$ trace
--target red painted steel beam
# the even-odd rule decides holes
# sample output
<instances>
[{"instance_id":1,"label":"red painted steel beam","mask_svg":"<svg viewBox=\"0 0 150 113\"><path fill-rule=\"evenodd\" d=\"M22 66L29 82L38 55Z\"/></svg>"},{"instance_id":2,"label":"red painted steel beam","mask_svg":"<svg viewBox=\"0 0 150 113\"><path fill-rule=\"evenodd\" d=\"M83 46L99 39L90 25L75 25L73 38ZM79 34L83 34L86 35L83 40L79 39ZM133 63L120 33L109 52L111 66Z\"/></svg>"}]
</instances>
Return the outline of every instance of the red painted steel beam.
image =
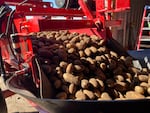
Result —
<instances>
[{"instance_id":1,"label":"red painted steel beam","mask_svg":"<svg viewBox=\"0 0 150 113\"><path fill-rule=\"evenodd\" d=\"M87 2L86 4L86 0L78 0L78 2L84 13L87 17L88 19L93 20L94 18L92 13L89 8Z\"/></svg>"},{"instance_id":2,"label":"red painted steel beam","mask_svg":"<svg viewBox=\"0 0 150 113\"><path fill-rule=\"evenodd\" d=\"M116 9L121 8L129 9L130 7L130 0L116 0L116 4L114 5L116 5Z\"/></svg>"},{"instance_id":3,"label":"red painted steel beam","mask_svg":"<svg viewBox=\"0 0 150 113\"><path fill-rule=\"evenodd\" d=\"M75 29L87 28L91 28L95 27L93 23L93 21L89 20L39 20L39 25L40 31L51 30L62 30L66 29L64 30Z\"/></svg>"},{"instance_id":4,"label":"red painted steel beam","mask_svg":"<svg viewBox=\"0 0 150 113\"><path fill-rule=\"evenodd\" d=\"M41 16L39 15L43 16L41 15L46 16L69 16L80 17L84 16L84 14L82 10L79 10L75 9L77 10L71 9L65 9L61 8L63 9L51 8L46 8L36 7L22 6L17 6L16 9L17 13L21 13L28 16Z\"/></svg>"}]
</instances>

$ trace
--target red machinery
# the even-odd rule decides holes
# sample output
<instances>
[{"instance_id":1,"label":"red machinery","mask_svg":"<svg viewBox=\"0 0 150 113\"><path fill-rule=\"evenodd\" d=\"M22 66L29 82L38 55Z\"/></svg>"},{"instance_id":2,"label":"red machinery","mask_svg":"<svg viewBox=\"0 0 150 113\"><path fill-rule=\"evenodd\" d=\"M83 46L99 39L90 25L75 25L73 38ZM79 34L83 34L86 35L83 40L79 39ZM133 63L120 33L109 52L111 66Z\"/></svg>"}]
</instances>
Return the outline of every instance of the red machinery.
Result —
<instances>
[{"instance_id":1,"label":"red machinery","mask_svg":"<svg viewBox=\"0 0 150 113\"><path fill-rule=\"evenodd\" d=\"M36 69L37 67L33 65L33 62L38 65L37 60L34 56L32 50L32 46L31 42L30 37L27 33L49 30L58 30L62 29L68 30L72 32L86 33L90 35L94 34L102 37L106 39L112 38L111 33L109 27L122 24L120 20L112 20L112 14L116 12L127 10L130 8L130 1L128 0L124 1L120 0L78 0L79 8L71 8L67 9L63 8L56 8L52 7L52 3L46 2L42 2L42 0L6 0L4 1L0 1L1 6L4 12L3 12L1 17L3 17L1 23L1 49L2 53L1 68L1 75L6 79L8 73L9 75L13 74L8 72L11 70L5 70L3 67L3 63L8 64L14 66L16 70L13 70L13 73L17 76L24 74L28 72L32 73L33 80L36 85L33 87L39 88L41 84L41 80L37 74L39 74ZM12 11L7 5L12 5L16 7L16 9ZM30 100L34 101L31 97L25 97ZM27 19L27 16L32 16L32 19ZM39 105L43 104L37 100ZM21 43L22 47L19 46L18 43ZM91 7L90 3L94 4ZM29 92L23 91L28 94ZM12 47L10 46L12 43ZM7 69L7 65L6 68Z\"/></svg>"},{"instance_id":2,"label":"red machinery","mask_svg":"<svg viewBox=\"0 0 150 113\"><path fill-rule=\"evenodd\" d=\"M60 29L71 29L88 28L92 28L96 27L95 24L97 25L99 23L101 29L105 29L105 28L113 25L114 24L119 24L120 21L111 22L111 24L109 23L111 19L111 16L112 12L116 12L126 10L130 8L130 5L129 0L128 0L124 2L120 0L116 0L116 2L113 2L113 0L95 0L97 1L91 0L79 0L80 10L76 9L67 9L61 8L57 9L52 7L52 3L44 2L43 2L40 0L31 0L24 3L21 4L23 5L18 5L21 0L14 1L12 0L6 0L5 3L7 3L11 5L15 5L16 6L16 10L14 15L13 20L17 29L17 32L24 32L21 30L25 28L27 31L28 32L34 32L46 30L54 30L59 28ZM54 16L61 16L66 17L66 22L64 19L63 21L59 19L60 20L53 20L50 18ZM25 16L40 16L41 18L26 20ZM81 17L81 19L77 21L75 21L74 17ZM92 2L95 8L92 9L90 5L91 1ZM69 26L64 26L66 25L65 22L69 23L67 25ZM52 24L49 28L48 23L51 24ZM57 24L59 21L59 25ZM47 25L44 24L47 23Z\"/></svg>"},{"instance_id":3,"label":"red machinery","mask_svg":"<svg viewBox=\"0 0 150 113\"><path fill-rule=\"evenodd\" d=\"M6 0L0 2L4 11L1 24L1 45L5 45L12 42L6 41L4 37L10 37L11 34L22 33L28 33L41 31L50 30L64 30L62 29L68 30L72 32L75 31L81 33L86 33L89 35L94 34L102 37L106 39L108 38L112 38L111 33L109 29L109 27L122 24L120 20L112 20L111 16L115 12L117 12L127 10L130 8L130 1L128 0L124 1L120 0L116 0L115 2L112 0L78 0L78 5L79 3L80 8L71 8L67 9L63 8L54 8L52 7L52 3L48 2L42 2L42 0L29 0L25 1L19 0ZM22 59L28 59L26 53L27 52L31 54L32 54L32 46L28 37L24 42L26 43L27 41L29 50L23 52L18 54L23 54L24 58ZM9 64L13 61L12 60L10 56L15 56L13 52L12 51L8 51L6 46L6 52L2 52L7 60ZM11 11L11 10L7 5L15 6L16 9ZM27 20L27 16L32 16L32 18ZM24 39L22 37L19 42ZM89 5L92 3L93 6ZM3 46L0 47L3 49ZM11 65L15 65L14 63ZM3 3L8 4L6 5ZM15 34L14 37L16 37ZM26 36L21 36L24 37ZM25 44L24 47L25 49Z\"/></svg>"}]
</instances>

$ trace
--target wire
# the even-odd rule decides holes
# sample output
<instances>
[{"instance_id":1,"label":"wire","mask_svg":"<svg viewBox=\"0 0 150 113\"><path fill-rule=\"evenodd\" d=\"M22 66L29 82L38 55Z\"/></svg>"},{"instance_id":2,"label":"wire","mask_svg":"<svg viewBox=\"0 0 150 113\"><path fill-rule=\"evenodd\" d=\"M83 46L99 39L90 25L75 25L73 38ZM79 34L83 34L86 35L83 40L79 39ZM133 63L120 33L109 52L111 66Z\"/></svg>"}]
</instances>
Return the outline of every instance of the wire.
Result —
<instances>
[{"instance_id":1,"label":"wire","mask_svg":"<svg viewBox=\"0 0 150 113\"><path fill-rule=\"evenodd\" d=\"M0 22L2 23L4 18L7 13L11 11L11 10L8 6L4 4L4 6L3 4L0 8ZM2 26L1 25L1 27L2 27Z\"/></svg>"},{"instance_id":2,"label":"wire","mask_svg":"<svg viewBox=\"0 0 150 113\"><path fill-rule=\"evenodd\" d=\"M37 68L39 74L40 82L40 97L43 98L44 98L43 93L42 78L41 72L42 74L40 66L37 59L34 57L34 58ZM35 82L36 82L36 81L35 80Z\"/></svg>"},{"instance_id":3,"label":"wire","mask_svg":"<svg viewBox=\"0 0 150 113\"><path fill-rule=\"evenodd\" d=\"M5 32L0 34L0 38L5 38L8 43L8 45L10 49L10 51L16 60L17 60L12 47L11 48L11 43L9 38L10 36L10 32L11 30L10 29L12 25L13 13L14 15L15 10L13 10L10 8L9 7L9 6L4 4L4 5L1 6L0 11L1 11L0 14L0 19L3 24L3 20L6 19L4 18L8 16L5 14L9 13L9 17L8 17L6 25L6 29Z\"/></svg>"},{"instance_id":4,"label":"wire","mask_svg":"<svg viewBox=\"0 0 150 113\"><path fill-rule=\"evenodd\" d=\"M17 61L17 57L14 52L12 46L11 48L11 43L9 38L7 37L10 37L10 30L11 32L10 27L12 27L12 33L15 33L13 21L13 16L16 10L12 10L9 15L7 22L5 34L8 40L9 46L12 53L12 54ZM28 1L29 0L25 0L23 1L18 4L19 5L21 5Z\"/></svg>"},{"instance_id":5,"label":"wire","mask_svg":"<svg viewBox=\"0 0 150 113\"><path fill-rule=\"evenodd\" d=\"M9 15L6 28L6 33L5 31L6 36L10 35L8 34L11 26L12 24L13 15L15 11L16 10L12 10Z\"/></svg>"},{"instance_id":6,"label":"wire","mask_svg":"<svg viewBox=\"0 0 150 113\"><path fill-rule=\"evenodd\" d=\"M67 0L67 2L65 8L66 10L69 6L70 0Z\"/></svg>"},{"instance_id":7,"label":"wire","mask_svg":"<svg viewBox=\"0 0 150 113\"><path fill-rule=\"evenodd\" d=\"M1 18L8 12L3 10L5 10L5 6L1 6L0 9L0 18Z\"/></svg>"},{"instance_id":8,"label":"wire","mask_svg":"<svg viewBox=\"0 0 150 113\"><path fill-rule=\"evenodd\" d=\"M22 5L29 0L25 0L21 2L17 5Z\"/></svg>"}]
</instances>

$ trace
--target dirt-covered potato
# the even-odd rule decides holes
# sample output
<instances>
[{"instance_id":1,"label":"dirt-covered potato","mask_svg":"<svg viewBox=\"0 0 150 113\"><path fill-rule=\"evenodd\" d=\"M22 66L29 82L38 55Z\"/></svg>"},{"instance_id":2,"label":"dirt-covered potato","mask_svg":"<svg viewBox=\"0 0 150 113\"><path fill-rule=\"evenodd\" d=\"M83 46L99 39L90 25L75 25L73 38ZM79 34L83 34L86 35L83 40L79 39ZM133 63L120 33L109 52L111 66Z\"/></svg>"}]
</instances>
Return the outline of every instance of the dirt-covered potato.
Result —
<instances>
[{"instance_id":1,"label":"dirt-covered potato","mask_svg":"<svg viewBox=\"0 0 150 113\"><path fill-rule=\"evenodd\" d=\"M134 92L137 92L143 95L144 93L145 92L143 87L139 86L135 86L134 90L136 91Z\"/></svg>"},{"instance_id":2,"label":"dirt-covered potato","mask_svg":"<svg viewBox=\"0 0 150 113\"><path fill-rule=\"evenodd\" d=\"M81 82L81 88L86 89L89 87L89 81L86 79L82 79Z\"/></svg>"},{"instance_id":3,"label":"dirt-covered potato","mask_svg":"<svg viewBox=\"0 0 150 113\"><path fill-rule=\"evenodd\" d=\"M87 97L86 96L83 92L82 90L78 90L75 95L77 101L78 100L86 100Z\"/></svg>"},{"instance_id":4,"label":"dirt-covered potato","mask_svg":"<svg viewBox=\"0 0 150 113\"><path fill-rule=\"evenodd\" d=\"M128 99L141 99L145 98L145 96L137 92L133 91L127 91L125 97Z\"/></svg>"},{"instance_id":5,"label":"dirt-covered potato","mask_svg":"<svg viewBox=\"0 0 150 113\"><path fill-rule=\"evenodd\" d=\"M70 94L74 94L76 92L76 88L77 89L75 84L70 84L69 87L69 92Z\"/></svg>"},{"instance_id":6,"label":"dirt-covered potato","mask_svg":"<svg viewBox=\"0 0 150 113\"><path fill-rule=\"evenodd\" d=\"M57 94L56 97L58 99L67 99L67 94L65 92L61 92Z\"/></svg>"},{"instance_id":7,"label":"dirt-covered potato","mask_svg":"<svg viewBox=\"0 0 150 113\"><path fill-rule=\"evenodd\" d=\"M101 95L101 98L97 99L100 100L112 100L112 98L110 96L107 92L103 92Z\"/></svg>"},{"instance_id":8,"label":"dirt-covered potato","mask_svg":"<svg viewBox=\"0 0 150 113\"><path fill-rule=\"evenodd\" d=\"M94 100L95 99L95 95L94 95L93 91L92 91L85 89L84 88L83 92L89 99Z\"/></svg>"},{"instance_id":9,"label":"dirt-covered potato","mask_svg":"<svg viewBox=\"0 0 150 113\"><path fill-rule=\"evenodd\" d=\"M54 82L55 89L56 88L57 89L61 87L62 83L62 81L58 79Z\"/></svg>"},{"instance_id":10,"label":"dirt-covered potato","mask_svg":"<svg viewBox=\"0 0 150 113\"><path fill-rule=\"evenodd\" d=\"M66 30L60 30L58 31L45 31L34 33L32 33L33 37L31 37L33 47L33 51L39 59L42 68L52 85L55 93L54 98L61 99L90 100L122 100L129 99L148 98L150 95L150 70L146 68L140 69L134 67L132 62L133 58L127 54L126 56L116 51L111 50L107 45L107 40L101 38L95 35L88 36L87 34L80 34L76 32L72 33Z\"/></svg>"},{"instance_id":11,"label":"dirt-covered potato","mask_svg":"<svg viewBox=\"0 0 150 113\"><path fill-rule=\"evenodd\" d=\"M71 83L78 85L80 81L79 80L79 76L74 76L73 74L69 73L64 73L63 76L63 78L66 82Z\"/></svg>"}]
</instances>

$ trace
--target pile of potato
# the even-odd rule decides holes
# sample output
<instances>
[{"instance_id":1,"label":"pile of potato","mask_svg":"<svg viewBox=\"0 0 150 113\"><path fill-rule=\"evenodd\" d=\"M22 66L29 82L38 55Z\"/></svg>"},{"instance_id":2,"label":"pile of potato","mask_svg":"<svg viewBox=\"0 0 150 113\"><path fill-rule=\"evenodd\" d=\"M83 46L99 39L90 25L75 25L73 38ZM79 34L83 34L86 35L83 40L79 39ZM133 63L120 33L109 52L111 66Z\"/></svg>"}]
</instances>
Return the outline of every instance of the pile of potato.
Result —
<instances>
[{"instance_id":1,"label":"pile of potato","mask_svg":"<svg viewBox=\"0 0 150 113\"><path fill-rule=\"evenodd\" d=\"M148 98L150 95L150 72L147 68L143 68L142 70L135 68L132 63L133 59L131 56L120 56L115 52L107 48L106 45L107 42L103 39L96 36L95 35L89 36L87 34L71 33L65 29L64 31L60 30L61 31L47 31L32 33L32 40L34 53L38 56L42 68L46 74L54 89L55 94L53 98L62 99L88 100L108 100L123 99L127 99Z\"/></svg>"}]
</instances>

